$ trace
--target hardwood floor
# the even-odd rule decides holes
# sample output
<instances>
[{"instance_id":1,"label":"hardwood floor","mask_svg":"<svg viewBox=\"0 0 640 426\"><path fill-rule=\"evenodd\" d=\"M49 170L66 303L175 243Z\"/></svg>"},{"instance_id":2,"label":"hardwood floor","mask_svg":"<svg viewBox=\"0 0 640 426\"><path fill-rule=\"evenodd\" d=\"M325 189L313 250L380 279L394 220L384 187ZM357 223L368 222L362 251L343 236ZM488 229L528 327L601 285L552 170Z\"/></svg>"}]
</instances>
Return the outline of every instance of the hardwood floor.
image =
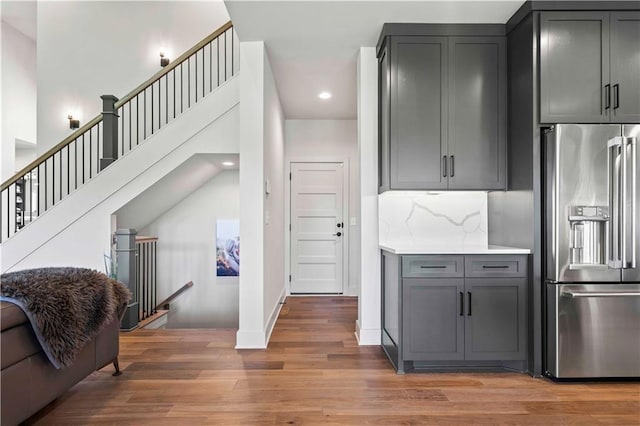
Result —
<instances>
[{"instance_id":1,"label":"hardwood floor","mask_svg":"<svg viewBox=\"0 0 640 426\"><path fill-rule=\"evenodd\" d=\"M457 373L396 375L379 347L359 347L354 337L354 324L357 314L356 298L320 297L288 298L282 310L267 350L234 350L235 330L141 330L121 335L120 363L124 374L113 378L111 366L93 374L28 422L32 424L152 424L157 425L242 424L389 424L523 424L538 425L561 424L589 424L640 425L640 383L594 383L560 384L515 373L489 373L467 374Z\"/></svg>"}]
</instances>

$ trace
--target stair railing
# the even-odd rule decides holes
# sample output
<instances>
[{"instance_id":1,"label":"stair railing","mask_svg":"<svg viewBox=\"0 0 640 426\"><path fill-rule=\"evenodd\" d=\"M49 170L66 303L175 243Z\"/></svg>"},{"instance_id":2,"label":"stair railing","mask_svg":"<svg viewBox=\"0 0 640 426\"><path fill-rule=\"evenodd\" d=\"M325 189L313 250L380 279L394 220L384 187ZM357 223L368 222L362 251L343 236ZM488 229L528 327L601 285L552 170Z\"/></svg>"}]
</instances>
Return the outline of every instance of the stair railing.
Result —
<instances>
[{"instance_id":1,"label":"stair railing","mask_svg":"<svg viewBox=\"0 0 640 426\"><path fill-rule=\"evenodd\" d=\"M133 295L139 304L139 322L157 313L156 312L157 292L157 237L136 236L135 240L137 253L136 272L136 295Z\"/></svg>"},{"instance_id":2,"label":"stair railing","mask_svg":"<svg viewBox=\"0 0 640 426\"><path fill-rule=\"evenodd\" d=\"M198 43L120 100L111 95L103 95L103 112L25 167L0 186L0 207L2 219L0 226L0 242L4 242L13 235L91 179L107 166L129 152L237 73L239 69L239 51L231 22L228 22Z\"/></svg>"}]
</instances>

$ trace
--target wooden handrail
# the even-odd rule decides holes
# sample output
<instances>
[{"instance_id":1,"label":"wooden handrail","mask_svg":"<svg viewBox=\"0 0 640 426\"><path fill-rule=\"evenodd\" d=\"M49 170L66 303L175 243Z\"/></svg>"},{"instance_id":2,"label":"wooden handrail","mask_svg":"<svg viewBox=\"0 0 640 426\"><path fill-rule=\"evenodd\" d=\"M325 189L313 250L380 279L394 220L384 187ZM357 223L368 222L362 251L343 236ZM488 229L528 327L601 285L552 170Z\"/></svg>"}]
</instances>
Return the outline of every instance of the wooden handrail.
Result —
<instances>
[{"instance_id":1,"label":"wooden handrail","mask_svg":"<svg viewBox=\"0 0 640 426\"><path fill-rule=\"evenodd\" d=\"M137 243L141 243L158 241L158 237L146 236L136 236L135 241Z\"/></svg>"},{"instance_id":2,"label":"wooden handrail","mask_svg":"<svg viewBox=\"0 0 640 426\"><path fill-rule=\"evenodd\" d=\"M193 54L229 29L234 25L229 21L196 44L165 67L121 99L114 105L116 109L120 107L135 97L144 90L182 63Z\"/></svg>"},{"instance_id":3,"label":"wooden handrail","mask_svg":"<svg viewBox=\"0 0 640 426\"><path fill-rule=\"evenodd\" d=\"M95 117L63 140L41 155L18 172L14 176L3 183L0 188L0 191L3 191L39 165L43 163L52 155L79 137L98 123L102 121L102 115L100 115Z\"/></svg>"},{"instance_id":4,"label":"wooden handrail","mask_svg":"<svg viewBox=\"0 0 640 426\"><path fill-rule=\"evenodd\" d=\"M170 296L161 302L162 303L157 304L156 309L161 309L172 301L194 285L195 284L191 281L190 281L176 291Z\"/></svg>"},{"instance_id":5,"label":"wooden handrail","mask_svg":"<svg viewBox=\"0 0 640 426\"><path fill-rule=\"evenodd\" d=\"M215 39L233 26L232 21L228 22L203 39L150 78L121 99L115 105L115 109L119 108L127 102L134 98L162 77L178 66L193 54ZM25 175L38 166L43 163L54 154L76 139L102 120L102 113L84 125L23 168L17 173L6 181L0 186L0 191L3 191L16 182Z\"/></svg>"}]
</instances>

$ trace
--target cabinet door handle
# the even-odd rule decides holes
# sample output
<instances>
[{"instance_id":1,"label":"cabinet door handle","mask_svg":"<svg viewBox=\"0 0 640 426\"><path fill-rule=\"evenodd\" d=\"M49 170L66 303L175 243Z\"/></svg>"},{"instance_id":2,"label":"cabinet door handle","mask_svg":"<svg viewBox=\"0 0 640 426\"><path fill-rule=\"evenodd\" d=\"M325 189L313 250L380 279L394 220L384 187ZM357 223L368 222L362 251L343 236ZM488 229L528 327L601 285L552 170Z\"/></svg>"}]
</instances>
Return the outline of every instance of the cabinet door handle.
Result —
<instances>
[{"instance_id":1,"label":"cabinet door handle","mask_svg":"<svg viewBox=\"0 0 640 426\"><path fill-rule=\"evenodd\" d=\"M471 292L467 292L468 298L468 316L471 316L472 314L472 296Z\"/></svg>"},{"instance_id":2,"label":"cabinet door handle","mask_svg":"<svg viewBox=\"0 0 640 426\"><path fill-rule=\"evenodd\" d=\"M613 99L614 97L613 104L613 108L615 109L619 108L619 84L614 84L613 87Z\"/></svg>"},{"instance_id":3,"label":"cabinet door handle","mask_svg":"<svg viewBox=\"0 0 640 426\"><path fill-rule=\"evenodd\" d=\"M610 104L610 84L606 84L604 87L605 108L605 110L609 109L611 105Z\"/></svg>"},{"instance_id":4,"label":"cabinet door handle","mask_svg":"<svg viewBox=\"0 0 640 426\"><path fill-rule=\"evenodd\" d=\"M460 310L459 316L463 316L464 314L464 294L463 292L459 292Z\"/></svg>"},{"instance_id":5,"label":"cabinet door handle","mask_svg":"<svg viewBox=\"0 0 640 426\"><path fill-rule=\"evenodd\" d=\"M506 265L483 265L482 268L485 269L506 269L510 266Z\"/></svg>"},{"instance_id":6,"label":"cabinet door handle","mask_svg":"<svg viewBox=\"0 0 640 426\"><path fill-rule=\"evenodd\" d=\"M443 177L447 177L447 157L445 154L442 159Z\"/></svg>"},{"instance_id":7,"label":"cabinet door handle","mask_svg":"<svg viewBox=\"0 0 640 426\"><path fill-rule=\"evenodd\" d=\"M450 177L454 177L454 157L452 154L450 157Z\"/></svg>"},{"instance_id":8,"label":"cabinet door handle","mask_svg":"<svg viewBox=\"0 0 640 426\"><path fill-rule=\"evenodd\" d=\"M425 269L445 269L446 267L447 266L441 265L435 266L431 266L421 265L420 268Z\"/></svg>"}]
</instances>

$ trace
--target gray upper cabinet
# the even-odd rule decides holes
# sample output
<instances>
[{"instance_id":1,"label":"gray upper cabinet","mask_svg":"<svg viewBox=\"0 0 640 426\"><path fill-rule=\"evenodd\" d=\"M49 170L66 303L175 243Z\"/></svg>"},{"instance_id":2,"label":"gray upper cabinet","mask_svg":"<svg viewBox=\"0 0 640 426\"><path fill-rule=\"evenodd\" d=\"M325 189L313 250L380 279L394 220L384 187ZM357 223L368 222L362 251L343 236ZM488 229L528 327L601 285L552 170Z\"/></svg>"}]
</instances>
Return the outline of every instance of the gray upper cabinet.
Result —
<instances>
[{"instance_id":1,"label":"gray upper cabinet","mask_svg":"<svg viewBox=\"0 0 640 426\"><path fill-rule=\"evenodd\" d=\"M449 81L448 88L449 110L448 130L449 178L449 189L505 189L506 119L506 40L501 37L449 37Z\"/></svg>"},{"instance_id":2,"label":"gray upper cabinet","mask_svg":"<svg viewBox=\"0 0 640 426\"><path fill-rule=\"evenodd\" d=\"M393 37L391 43L390 132L390 189L447 189L447 180L442 168L441 158L445 155L446 143L446 97L444 91L446 87L446 59L447 39L442 37Z\"/></svg>"},{"instance_id":3,"label":"gray upper cabinet","mask_svg":"<svg viewBox=\"0 0 640 426\"><path fill-rule=\"evenodd\" d=\"M388 36L379 54L379 191L393 190L502 189L506 188L506 39L501 36L444 37L438 36Z\"/></svg>"},{"instance_id":4,"label":"gray upper cabinet","mask_svg":"<svg viewBox=\"0 0 640 426\"><path fill-rule=\"evenodd\" d=\"M611 122L628 123L640 123L640 12L612 12L610 17L611 66L610 70L612 114Z\"/></svg>"},{"instance_id":5,"label":"gray upper cabinet","mask_svg":"<svg viewBox=\"0 0 640 426\"><path fill-rule=\"evenodd\" d=\"M542 123L580 123L637 122L640 117L640 65L637 59L640 54L640 21L637 12L597 12L541 12L540 25L540 111Z\"/></svg>"},{"instance_id":6,"label":"gray upper cabinet","mask_svg":"<svg viewBox=\"0 0 640 426\"><path fill-rule=\"evenodd\" d=\"M390 74L388 47L381 52L378 65L379 80L378 81L379 85L378 89L379 95L379 119L378 123L379 127L378 152L378 180L379 192L383 192L390 189L389 177L389 103Z\"/></svg>"}]
</instances>

